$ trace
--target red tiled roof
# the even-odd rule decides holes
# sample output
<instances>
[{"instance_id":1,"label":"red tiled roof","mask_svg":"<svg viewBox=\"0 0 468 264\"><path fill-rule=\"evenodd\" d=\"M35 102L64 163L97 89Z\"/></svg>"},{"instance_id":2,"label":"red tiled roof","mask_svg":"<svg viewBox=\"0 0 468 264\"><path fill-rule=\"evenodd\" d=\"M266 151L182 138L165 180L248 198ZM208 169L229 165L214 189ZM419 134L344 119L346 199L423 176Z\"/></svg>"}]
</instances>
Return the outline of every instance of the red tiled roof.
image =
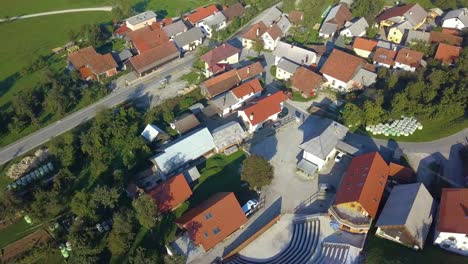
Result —
<instances>
[{"instance_id":1,"label":"red tiled roof","mask_svg":"<svg viewBox=\"0 0 468 264\"><path fill-rule=\"evenodd\" d=\"M304 67L299 67L296 71L291 78L291 84L293 88L295 88L300 91L309 96L313 95L313 94L318 87L323 81L323 77L318 74Z\"/></svg>"},{"instance_id":2,"label":"red tiled roof","mask_svg":"<svg viewBox=\"0 0 468 264\"><path fill-rule=\"evenodd\" d=\"M96 77L94 77L95 75L89 67L84 66L79 69L80 75L82 79L86 80L91 77L92 78L94 79Z\"/></svg>"},{"instance_id":3,"label":"red tiled roof","mask_svg":"<svg viewBox=\"0 0 468 264\"><path fill-rule=\"evenodd\" d=\"M303 21L304 13L303 11L293 10L291 12L290 10L288 17L291 23L297 23L301 21Z\"/></svg>"},{"instance_id":4,"label":"red tiled roof","mask_svg":"<svg viewBox=\"0 0 468 264\"><path fill-rule=\"evenodd\" d=\"M131 31L126 25L127 24L123 24L113 33L119 35L123 35L128 32Z\"/></svg>"},{"instance_id":5,"label":"red tiled roof","mask_svg":"<svg viewBox=\"0 0 468 264\"><path fill-rule=\"evenodd\" d=\"M159 25L159 23L153 23L152 25L127 33L128 38L131 40L135 48L141 53L159 46L169 41L169 39L165 32L161 27L155 25Z\"/></svg>"},{"instance_id":6,"label":"red tiled roof","mask_svg":"<svg viewBox=\"0 0 468 264\"><path fill-rule=\"evenodd\" d=\"M192 191L187 182L183 174L179 174L163 182L150 191L149 194L155 202L160 212L165 213L170 211L174 209L189 198L192 194Z\"/></svg>"},{"instance_id":7,"label":"red tiled roof","mask_svg":"<svg viewBox=\"0 0 468 264\"><path fill-rule=\"evenodd\" d=\"M323 66L320 71L322 74L326 74L341 81L346 82L352 79L358 67L362 67L366 64L365 61L360 58L347 53L337 49L333 49L333 50Z\"/></svg>"},{"instance_id":8,"label":"red tiled roof","mask_svg":"<svg viewBox=\"0 0 468 264\"><path fill-rule=\"evenodd\" d=\"M205 81L203 85L208 93L209 93L209 97L213 97L227 91L233 87L237 85L242 81L246 80L254 76L262 73L263 68L260 62L256 62L256 63L248 65L242 68L238 69L233 69L227 72L221 74Z\"/></svg>"},{"instance_id":9,"label":"red tiled roof","mask_svg":"<svg viewBox=\"0 0 468 264\"><path fill-rule=\"evenodd\" d=\"M412 8L415 4L405 4L407 5L396 6L383 11L383 12L376 17L376 22L378 22L378 23L382 21L387 20L394 17L402 16Z\"/></svg>"},{"instance_id":10,"label":"red tiled roof","mask_svg":"<svg viewBox=\"0 0 468 264\"><path fill-rule=\"evenodd\" d=\"M436 230L440 232L459 233L464 234L468 234L468 188L442 188L442 193L439 212L437 225Z\"/></svg>"},{"instance_id":11,"label":"red tiled roof","mask_svg":"<svg viewBox=\"0 0 468 264\"><path fill-rule=\"evenodd\" d=\"M399 50L395 59L395 62L397 62L404 65L408 65L412 67L417 67L420 65L424 54L422 52L411 50L406 48L402 48L404 49Z\"/></svg>"},{"instance_id":12,"label":"red tiled roof","mask_svg":"<svg viewBox=\"0 0 468 264\"><path fill-rule=\"evenodd\" d=\"M137 71L141 73L144 68L156 62L161 61L168 57L172 56L179 53L178 49L174 46L173 42L167 42L160 45L155 48L148 50L136 56L132 57L129 61Z\"/></svg>"},{"instance_id":13,"label":"red tiled roof","mask_svg":"<svg viewBox=\"0 0 468 264\"><path fill-rule=\"evenodd\" d=\"M459 59L462 48L460 47L450 45L443 43L439 43L438 46L435 56L435 59L441 61L445 64L453 64L454 60Z\"/></svg>"},{"instance_id":14,"label":"red tiled roof","mask_svg":"<svg viewBox=\"0 0 468 264\"><path fill-rule=\"evenodd\" d=\"M260 92L264 89L263 88L259 80L259 79L256 78L252 80L232 89L232 93L238 98L243 98L243 97L252 93L255 94Z\"/></svg>"},{"instance_id":15,"label":"red tiled roof","mask_svg":"<svg viewBox=\"0 0 468 264\"><path fill-rule=\"evenodd\" d=\"M280 91L265 97L259 100L255 103L247 107L242 110L249 119L249 122L254 126L268 120L269 117L282 111L280 103L282 103L287 100L286 95ZM253 115L252 120L250 117Z\"/></svg>"},{"instance_id":16,"label":"red tiled roof","mask_svg":"<svg viewBox=\"0 0 468 264\"><path fill-rule=\"evenodd\" d=\"M247 222L247 218L235 196L233 192L221 192L212 196L196 207L192 209L175 221L177 223L187 230L190 236L196 245L202 245L206 252L208 251ZM215 230L219 232L215 235Z\"/></svg>"},{"instance_id":17,"label":"red tiled roof","mask_svg":"<svg viewBox=\"0 0 468 264\"><path fill-rule=\"evenodd\" d=\"M460 30L453 28L443 28L442 31L442 33L447 34L453 35L455 36L459 36L460 34Z\"/></svg>"},{"instance_id":18,"label":"red tiled roof","mask_svg":"<svg viewBox=\"0 0 468 264\"><path fill-rule=\"evenodd\" d=\"M198 22L215 13L219 11L216 5L209 5L209 6L197 8L196 11L188 16L187 15L187 20L193 25Z\"/></svg>"},{"instance_id":19,"label":"red tiled roof","mask_svg":"<svg viewBox=\"0 0 468 264\"><path fill-rule=\"evenodd\" d=\"M354 157L343 178L341 185L336 194L335 205L353 202L359 202L372 218L375 218L386 183L389 172L389 167L378 152L373 152Z\"/></svg>"},{"instance_id":20,"label":"red tiled roof","mask_svg":"<svg viewBox=\"0 0 468 264\"><path fill-rule=\"evenodd\" d=\"M199 58L202 60L207 63L210 67L215 67L219 62L224 60L234 55L239 53L240 51L239 49L234 47L231 45L224 43L214 49L211 50Z\"/></svg>"},{"instance_id":21,"label":"red tiled roof","mask_svg":"<svg viewBox=\"0 0 468 264\"><path fill-rule=\"evenodd\" d=\"M414 182L414 173L412 169L395 163L391 162L389 166L389 177L391 177L404 182L409 183Z\"/></svg>"},{"instance_id":22,"label":"red tiled roof","mask_svg":"<svg viewBox=\"0 0 468 264\"><path fill-rule=\"evenodd\" d=\"M223 13L227 19L229 21L237 17L239 17L243 14L244 10L244 8L242 4L241 3L237 3L233 5L232 5L227 8L223 10Z\"/></svg>"},{"instance_id":23,"label":"red tiled roof","mask_svg":"<svg viewBox=\"0 0 468 264\"><path fill-rule=\"evenodd\" d=\"M274 24L267 29L266 33L268 33L271 37L274 41L275 40L281 37L283 33L279 26L276 24Z\"/></svg>"},{"instance_id":24,"label":"red tiled roof","mask_svg":"<svg viewBox=\"0 0 468 264\"><path fill-rule=\"evenodd\" d=\"M430 33L430 40L431 42L440 43L444 43L452 45L460 46L462 43L464 38L450 34L440 32L432 31Z\"/></svg>"},{"instance_id":25,"label":"red tiled roof","mask_svg":"<svg viewBox=\"0 0 468 264\"><path fill-rule=\"evenodd\" d=\"M255 40L266 32L267 28L263 21L261 21L251 26L249 30L245 33L244 32L243 38L251 40ZM257 33L257 28L258 30L258 36Z\"/></svg>"},{"instance_id":26,"label":"red tiled roof","mask_svg":"<svg viewBox=\"0 0 468 264\"><path fill-rule=\"evenodd\" d=\"M396 55L396 51L379 47L380 48L377 48L373 56L373 61L392 66L396 65L394 60Z\"/></svg>"},{"instance_id":27,"label":"red tiled roof","mask_svg":"<svg viewBox=\"0 0 468 264\"><path fill-rule=\"evenodd\" d=\"M324 22L336 24L339 27L337 28L341 28L344 26L345 22L351 19L352 17L352 15L346 3L340 3L339 9L333 18L327 21L324 21Z\"/></svg>"},{"instance_id":28,"label":"red tiled roof","mask_svg":"<svg viewBox=\"0 0 468 264\"><path fill-rule=\"evenodd\" d=\"M364 50L371 52L377 45L377 41L372 39L365 39L360 37L356 37L353 44L353 49L357 49Z\"/></svg>"},{"instance_id":29,"label":"red tiled roof","mask_svg":"<svg viewBox=\"0 0 468 264\"><path fill-rule=\"evenodd\" d=\"M117 68L117 64L113 58L111 54L102 55L96 52L94 48L90 46L90 47L83 48L77 51L72 53L68 56L68 60L71 62L75 69L79 69L85 66L89 68L97 75L101 75L107 71Z\"/></svg>"}]
</instances>

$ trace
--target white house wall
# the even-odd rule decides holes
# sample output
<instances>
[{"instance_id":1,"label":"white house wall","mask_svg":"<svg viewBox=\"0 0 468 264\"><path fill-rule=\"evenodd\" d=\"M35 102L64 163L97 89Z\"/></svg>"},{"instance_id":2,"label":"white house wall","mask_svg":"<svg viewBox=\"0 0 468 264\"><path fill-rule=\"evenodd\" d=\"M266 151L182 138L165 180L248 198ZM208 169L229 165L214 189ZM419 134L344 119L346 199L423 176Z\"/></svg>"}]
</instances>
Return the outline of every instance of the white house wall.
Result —
<instances>
[{"instance_id":1,"label":"white house wall","mask_svg":"<svg viewBox=\"0 0 468 264\"><path fill-rule=\"evenodd\" d=\"M442 27L445 28L455 28L461 30L465 28L466 27L459 19L455 18L451 18L443 21Z\"/></svg>"},{"instance_id":2,"label":"white house wall","mask_svg":"<svg viewBox=\"0 0 468 264\"><path fill-rule=\"evenodd\" d=\"M436 237L434 244L438 245L443 249L467 256L468 256L468 235L466 234L455 233L441 232L437 232L435 237ZM452 237L455 240L451 240Z\"/></svg>"}]
</instances>

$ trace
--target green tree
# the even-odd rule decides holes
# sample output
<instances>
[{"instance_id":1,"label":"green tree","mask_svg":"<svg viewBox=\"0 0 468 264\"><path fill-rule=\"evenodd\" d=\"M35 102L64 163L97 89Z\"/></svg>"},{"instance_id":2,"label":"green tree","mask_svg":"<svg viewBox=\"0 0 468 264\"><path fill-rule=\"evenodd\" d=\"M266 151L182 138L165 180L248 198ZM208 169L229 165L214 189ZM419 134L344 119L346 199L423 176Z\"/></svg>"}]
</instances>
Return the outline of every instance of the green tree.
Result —
<instances>
[{"instance_id":1,"label":"green tree","mask_svg":"<svg viewBox=\"0 0 468 264\"><path fill-rule=\"evenodd\" d=\"M121 20L130 17L134 14L134 11L132 7L132 1L124 0L114 0L113 6L113 10L112 10L114 18L118 20Z\"/></svg>"},{"instance_id":2,"label":"green tree","mask_svg":"<svg viewBox=\"0 0 468 264\"><path fill-rule=\"evenodd\" d=\"M372 22L374 21L374 19L380 12L383 8L385 1L383 0L375 0L371 1L365 0L354 0L351 6L353 16L360 17L365 17L367 21Z\"/></svg>"},{"instance_id":3,"label":"green tree","mask_svg":"<svg viewBox=\"0 0 468 264\"><path fill-rule=\"evenodd\" d=\"M77 157L77 149L73 132L68 132L60 136L54 138L49 142L49 146L48 148L51 154L52 154L60 161L62 166L66 167L70 167L75 161Z\"/></svg>"},{"instance_id":4,"label":"green tree","mask_svg":"<svg viewBox=\"0 0 468 264\"><path fill-rule=\"evenodd\" d=\"M116 256L122 255L128 251L133 242L135 236L134 227L132 224L134 221L134 217L129 210L126 210L115 213L113 219L113 224L112 229L108 237L108 247L112 254Z\"/></svg>"},{"instance_id":5,"label":"green tree","mask_svg":"<svg viewBox=\"0 0 468 264\"><path fill-rule=\"evenodd\" d=\"M249 183L249 185L255 189L259 189L262 187L270 184L274 176L273 168L269 162L261 156L257 155L252 155L243 160L241 179Z\"/></svg>"},{"instance_id":6,"label":"green tree","mask_svg":"<svg viewBox=\"0 0 468 264\"><path fill-rule=\"evenodd\" d=\"M54 190L50 191L45 191L39 190L34 193L34 199L30 206L29 213L34 222L43 221L52 218L56 216L64 209L64 205L59 202L59 197L58 193Z\"/></svg>"},{"instance_id":7,"label":"green tree","mask_svg":"<svg viewBox=\"0 0 468 264\"><path fill-rule=\"evenodd\" d=\"M129 258L129 263L132 264L151 264L158 263L158 261L159 261L157 257L153 252L153 254L144 248L142 247L138 247L135 251L134 255Z\"/></svg>"},{"instance_id":8,"label":"green tree","mask_svg":"<svg viewBox=\"0 0 468 264\"><path fill-rule=\"evenodd\" d=\"M262 52L264 48L264 43L263 39L259 38L258 38L254 41L252 49L256 52L257 52L257 55L260 55L261 51Z\"/></svg>"},{"instance_id":9,"label":"green tree","mask_svg":"<svg viewBox=\"0 0 468 264\"><path fill-rule=\"evenodd\" d=\"M356 105L352 103L346 103L343 113L343 118L345 122L346 125L351 126L358 126L362 121L363 117L363 113L361 109Z\"/></svg>"},{"instance_id":10,"label":"green tree","mask_svg":"<svg viewBox=\"0 0 468 264\"><path fill-rule=\"evenodd\" d=\"M153 200L148 194L144 194L132 201L132 205L136 213L136 217L140 224L142 226L149 230L155 227L156 223L157 209Z\"/></svg>"},{"instance_id":11,"label":"green tree","mask_svg":"<svg viewBox=\"0 0 468 264\"><path fill-rule=\"evenodd\" d=\"M366 123L370 125L374 125L385 120L385 113L381 106L378 105L368 100L364 104L364 116Z\"/></svg>"},{"instance_id":12,"label":"green tree","mask_svg":"<svg viewBox=\"0 0 468 264\"><path fill-rule=\"evenodd\" d=\"M97 217L95 214L95 209L93 205L90 201L89 196L85 191L80 191L75 194L72 199L70 205L71 211L78 216L87 218L95 220Z\"/></svg>"},{"instance_id":13,"label":"green tree","mask_svg":"<svg viewBox=\"0 0 468 264\"><path fill-rule=\"evenodd\" d=\"M120 197L120 193L118 189L105 186L97 186L93 191L91 195L90 200L93 205L93 207L98 208L100 207L112 209L116 207L117 204Z\"/></svg>"},{"instance_id":14,"label":"green tree","mask_svg":"<svg viewBox=\"0 0 468 264\"><path fill-rule=\"evenodd\" d=\"M78 225L76 220L72 227L70 235L68 236L68 240L71 244L72 248L70 255L70 258L66 261L71 264L80 264L99 263L99 255L102 251L102 247L98 245L99 240L97 236L98 233L94 229L83 228L83 226Z\"/></svg>"}]
</instances>

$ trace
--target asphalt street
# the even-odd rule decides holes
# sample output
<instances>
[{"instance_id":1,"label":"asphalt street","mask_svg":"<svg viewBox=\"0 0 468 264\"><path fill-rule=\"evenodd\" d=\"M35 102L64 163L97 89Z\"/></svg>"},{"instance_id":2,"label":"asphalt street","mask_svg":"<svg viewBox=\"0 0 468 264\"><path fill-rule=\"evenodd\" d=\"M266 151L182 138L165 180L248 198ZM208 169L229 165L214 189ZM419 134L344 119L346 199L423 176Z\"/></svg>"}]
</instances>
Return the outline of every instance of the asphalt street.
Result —
<instances>
[{"instance_id":1,"label":"asphalt street","mask_svg":"<svg viewBox=\"0 0 468 264\"><path fill-rule=\"evenodd\" d=\"M174 84L170 83L163 89L160 88L160 81L168 76L175 80L184 74L190 71L191 66L195 59L195 54L190 54L169 64L153 73L150 77L145 78L128 87L120 87L116 89L110 94L99 101L89 106L71 114L56 122L31 134L20 140L0 149L0 165L5 163L39 146L52 138L61 134L73 128L94 117L97 111L116 106L126 101L131 100L145 96L157 97L162 99L166 99L177 95L177 91L185 87L176 82Z\"/></svg>"}]
</instances>

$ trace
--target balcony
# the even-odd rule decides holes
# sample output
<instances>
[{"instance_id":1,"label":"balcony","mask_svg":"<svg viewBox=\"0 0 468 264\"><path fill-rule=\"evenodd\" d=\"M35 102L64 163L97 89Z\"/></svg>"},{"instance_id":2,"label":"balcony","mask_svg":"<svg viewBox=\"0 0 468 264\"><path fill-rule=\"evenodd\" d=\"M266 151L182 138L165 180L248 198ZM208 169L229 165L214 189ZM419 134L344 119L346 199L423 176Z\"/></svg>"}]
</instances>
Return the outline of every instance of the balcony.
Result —
<instances>
[{"instance_id":1,"label":"balcony","mask_svg":"<svg viewBox=\"0 0 468 264\"><path fill-rule=\"evenodd\" d=\"M372 221L371 217L366 217L360 214L349 211L344 212L343 210L339 210L336 206L331 206L328 211L330 215L332 215L334 219L342 225L344 225L354 229L362 229L367 230L370 228Z\"/></svg>"}]
</instances>

